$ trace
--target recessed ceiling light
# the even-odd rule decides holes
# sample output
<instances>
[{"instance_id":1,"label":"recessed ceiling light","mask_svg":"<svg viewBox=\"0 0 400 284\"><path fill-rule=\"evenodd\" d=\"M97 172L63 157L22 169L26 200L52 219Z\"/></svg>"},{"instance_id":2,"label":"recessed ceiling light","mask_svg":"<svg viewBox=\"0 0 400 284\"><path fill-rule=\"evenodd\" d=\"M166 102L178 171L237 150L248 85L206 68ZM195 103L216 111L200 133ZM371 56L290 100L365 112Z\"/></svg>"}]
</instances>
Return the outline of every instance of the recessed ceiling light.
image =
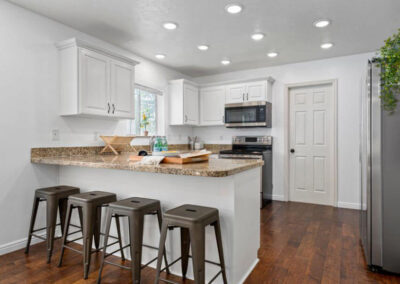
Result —
<instances>
[{"instance_id":1,"label":"recessed ceiling light","mask_svg":"<svg viewBox=\"0 0 400 284\"><path fill-rule=\"evenodd\" d=\"M243 6L238 4L230 4L226 6L225 9L228 13L233 14L237 14L241 12L243 10Z\"/></svg>"},{"instance_id":2,"label":"recessed ceiling light","mask_svg":"<svg viewBox=\"0 0 400 284\"><path fill-rule=\"evenodd\" d=\"M163 54L157 54L154 56L158 59L165 59L166 56Z\"/></svg>"},{"instance_id":3,"label":"recessed ceiling light","mask_svg":"<svg viewBox=\"0 0 400 284\"><path fill-rule=\"evenodd\" d=\"M231 61L227 59L223 59L221 62L222 65L228 65L232 62Z\"/></svg>"},{"instance_id":4,"label":"recessed ceiling light","mask_svg":"<svg viewBox=\"0 0 400 284\"><path fill-rule=\"evenodd\" d=\"M197 48L202 51L205 51L209 49L209 46L207 45L198 45Z\"/></svg>"},{"instance_id":5,"label":"recessed ceiling light","mask_svg":"<svg viewBox=\"0 0 400 284\"><path fill-rule=\"evenodd\" d=\"M313 23L315 27L319 28L323 28L328 26L331 23L330 20L324 19L320 19L322 20L318 20Z\"/></svg>"},{"instance_id":6,"label":"recessed ceiling light","mask_svg":"<svg viewBox=\"0 0 400 284\"><path fill-rule=\"evenodd\" d=\"M251 37L253 40L258 41L264 38L265 35L262 33L254 33Z\"/></svg>"},{"instance_id":7,"label":"recessed ceiling light","mask_svg":"<svg viewBox=\"0 0 400 284\"><path fill-rule=\"evenodd\" d=\"M321 47L323 49L330 49L333 45L333 43L328 42L326 43L321 44L320 48Z\"/></svg>"},{"instance_id":8,"label":"recessed ceiling light","mask_svg":"<svg viewBox=\"0 0 400 284\"><path fill-rule=\"evenodd\" d=\"M273 58L279 55L278 54L277 52L271 52L267 54L269 56L267 57Z\"/></svg>"},{"instance_id":9,"label":"recessed ceiling light","mask_svg":"<svg viewBox=\"0 0 400 284\"><path fill-rule=\"evenodd\" d=\"M177 29L178 25L176 23L172 22L165 22L163 25L164 28L168 30L173 30Z\"/></svg>"}]
</instances>

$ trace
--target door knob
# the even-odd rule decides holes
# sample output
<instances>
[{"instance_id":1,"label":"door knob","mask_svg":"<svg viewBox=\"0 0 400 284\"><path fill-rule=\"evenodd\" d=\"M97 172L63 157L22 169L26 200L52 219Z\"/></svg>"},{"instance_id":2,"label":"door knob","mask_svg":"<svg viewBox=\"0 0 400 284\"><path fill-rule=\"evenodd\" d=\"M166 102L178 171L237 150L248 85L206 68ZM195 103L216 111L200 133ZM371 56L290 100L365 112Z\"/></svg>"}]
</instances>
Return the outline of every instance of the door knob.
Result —
<instances>
[{"instance_id":1,"label":"door knob","mask_svg":"<svg viewBox=\"0 0 400 284\"><path fill-rule=\"evenodd\" d=\"M294 149L290 149L290 152L293 153L296 151Z\"/></svg>"}]
</instances>

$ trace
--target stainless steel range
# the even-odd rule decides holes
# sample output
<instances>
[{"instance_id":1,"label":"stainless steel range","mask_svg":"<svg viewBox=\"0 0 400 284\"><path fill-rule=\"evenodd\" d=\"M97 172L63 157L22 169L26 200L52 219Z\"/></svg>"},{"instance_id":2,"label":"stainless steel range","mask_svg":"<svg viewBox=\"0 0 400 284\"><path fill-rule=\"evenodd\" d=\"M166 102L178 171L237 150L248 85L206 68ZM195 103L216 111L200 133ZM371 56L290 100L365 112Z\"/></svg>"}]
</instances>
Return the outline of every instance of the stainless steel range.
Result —
<instances>
[{"instance_id":1,"label":"stainless steel range","mask_svg":"<svg viewBox=\"0 0 400 284\"><path fill-rule=\"evenodd\" d=\"M273 188L272 179L272 136L236 136L232 138L232 150L222 150L219 154L219 158L232 159L264 159L264 165L262 168L262 186L260 191L261 197L261 208L266 204L271 201L272 195L272 186Z\"/></svg>"}]
</instances>

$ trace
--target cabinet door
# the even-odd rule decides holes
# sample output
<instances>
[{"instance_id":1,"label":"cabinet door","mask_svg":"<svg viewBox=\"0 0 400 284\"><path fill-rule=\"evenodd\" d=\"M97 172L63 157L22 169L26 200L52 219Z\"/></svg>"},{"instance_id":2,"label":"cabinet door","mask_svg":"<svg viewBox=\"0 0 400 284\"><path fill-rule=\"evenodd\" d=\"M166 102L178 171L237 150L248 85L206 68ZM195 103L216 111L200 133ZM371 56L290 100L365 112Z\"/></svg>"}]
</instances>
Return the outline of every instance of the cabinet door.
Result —
<instances>
[{"instance_id":1,"label":"cabinet door","mask_svg":"<svg viewBox=\"0 0 400 284\"><path fill-rule=\"evenodd\" d=\"M193 125L198 125L199 119L199 111L198 92L198 88L188 84L184 84L183 87L183 98L184 102L183 107L184 120L183 122L184 124Z\"/></svg>"},{"instance_id":2,"label":"cabinet door","mask_svg":"<svg viewBox=\"0 0 400 284\"><path fill-rule=\"evenodd\" d=\"M245 85L247 86L246 91L246 95L245 100L248 101L265 101L266 99L266 82L264 81L260 81L256 82L248 83Z\"/></svg>"},{"instance_id":3,"label":"cabinet door","mask_svg":"<svg viewBox=\"0 0 400 284\"><path fill-rule=\"evenodd\" d=\"M134 119L134 66L118 61L112 60L111 63L111 114L116 117Z\"/></svg>"},{"instance_id":4,"label":"cabinet door","mask_svg":"<svg viewBox=\"0 0 400 284\"><path fill-rule=\"evenodd\" d=\"M226 87L226 103L239 103L243 102L245 94L245 85L243 84L236 84L234 85L230 85Z\"/></svg>"},{"instance_id":5,"label":"cabinet door","mask_svg":"<svg viewBox=\"0 0 400 284\"><path fill-rule=\"evenodd\" d=\"M200 94L200 125L224 125L224 116L225 94L225 86L220 87L213 87L201 89Z\"/></svg>"},{"instance_id":6,"label":"cabinet door","mask_svg":"<svg viewBox=\"0 0 400 284\"><path fill-rule=\"evenodd\" d=\"M80 49L79 54L79 91L80 113L84 114L101 115L105 116L109 114L111 109L110 100L109 82L110 82L109 58L95 52L83 49Z\"/></svg>"}]
</instances>

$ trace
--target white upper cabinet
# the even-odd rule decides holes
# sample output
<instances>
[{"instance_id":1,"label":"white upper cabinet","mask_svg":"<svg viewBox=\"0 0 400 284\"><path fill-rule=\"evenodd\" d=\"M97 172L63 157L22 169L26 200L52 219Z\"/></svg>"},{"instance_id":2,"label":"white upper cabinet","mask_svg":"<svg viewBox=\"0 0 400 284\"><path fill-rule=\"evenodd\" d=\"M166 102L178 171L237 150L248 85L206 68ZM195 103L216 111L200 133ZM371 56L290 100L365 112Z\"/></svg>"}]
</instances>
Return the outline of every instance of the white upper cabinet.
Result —
<instances>
[{"instance_id":1,"label":"white upper cabinet","mask_svg":"<svg viewBox=\"0 0 400 284\"><path fill-rule=\"evenodd\" d=\"M199 125L199 90L196 84L187 80L183 79L176 80L170 81L169 86L169 103L170 125Z\"/></svg>"},{"instance_id":2,"label":"white upper cabinet","mask_svg":"<svg viewBox=\"0 0 400 284\"><path fill-rule=\"evenodd\" d=\"M78 115L83 116L97 116L115 118L123 118L134 119L134 102L133 98L134 88L134 66L139 63L127 57L98 48L76 39L72 39L57 44L60 56L60 109L61 115L66 116Z\"/></svg>"},{"instance_id":3,"label":"white upper cabinet","mask_svg":"<svg viewBox=\"0 0 400 284\"><path fill-rule=\"evenodd\" d=\"M267 100L267 95L266 97L267 89L266 91L267 85L266 81L260 81L256 82L246 83L246 100L249 101L263 101Z\"/></svg>"},{"instance_id":4,"label":"white upper cabinet","mask_svg":"<svg viewBox=\"0 0 400 284\"><path fill-rule=\"evenodd\" d=\"M244 101L245 97L246 88L245 84L236 84L234 85L230 85L226 87L226 102L227 104L234 103L240 103Z\"/></svg>"},{"instance_id":5,"label":"white upper cabinet","mask_svg":"<svg viewBox=\"0 0 400 284\"><path fill-rule=\"evenodd\" d=\"M225 94L225 90L226 92L225 86L214 87L202 88L200 91L200 125L224 125L224 116Z\"/></svg>"},{"instance_id":6,"label":"white upper cabinet","mask_svg":"<svg viewBox=\"0 0 400 284\"><path fill-rule=\"evenodd\" d=\"M238 84L229 85L225 88L227 89L226 96L226 104L237 103L247 102L254 101L271 101L271 88L272 82L267 80L257 81Z\"/></svg>"},{"instance_id":7,"label":"white upper cabinet","mask_svg":"<svg viewBox=\"0 0 400 284\"><path fill-rule=\"evenodd\" d=\"M111 114L120 117L133 117L134 111L134 66L127 64L123 62L113 60L111 63L111 111L110 109Z\"/></svg>"}]
</instances>

